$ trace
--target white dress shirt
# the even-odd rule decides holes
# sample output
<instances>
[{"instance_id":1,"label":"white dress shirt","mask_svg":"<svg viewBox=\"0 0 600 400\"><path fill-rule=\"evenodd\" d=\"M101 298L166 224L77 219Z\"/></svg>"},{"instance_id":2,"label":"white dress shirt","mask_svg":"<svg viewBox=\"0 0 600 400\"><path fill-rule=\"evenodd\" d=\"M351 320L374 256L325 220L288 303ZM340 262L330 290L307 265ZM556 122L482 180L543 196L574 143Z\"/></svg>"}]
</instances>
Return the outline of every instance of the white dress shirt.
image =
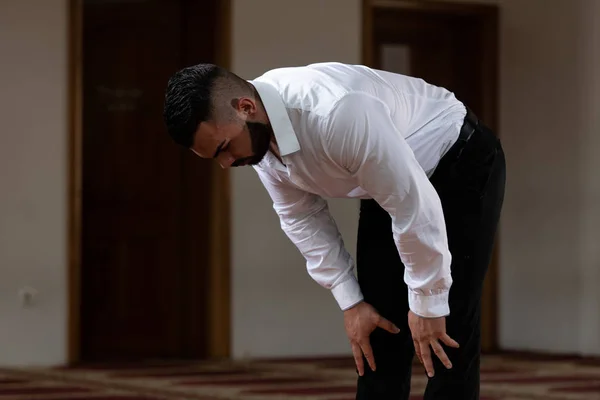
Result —
<instances>
[{"instance_id":1,"label":"white dress shirt","mask_svg":"<svg viewBox=\"0 0 600 400\"><path fill-rule=\"evenodd\" d=\"M342 238L323 197L373 199L390 214L395 242L405 268L404 283L408 286L410 310L424 318L449 315L448 297L451 284L451 258L440 200L429 179L440 159L456 140L466 113L466 108L448 90L428 84L423 80L364 67L337 63L320 63L306 66L271 70L251 82L257 89L274 131L284 165L270 151L255 169L274 203L273 208L280 217L281 227L305 258L310 276L321 285L330 290L342 310L346 310L364 299L354 273L354 261L345 248Z\"/></svg>"}]
</instances>

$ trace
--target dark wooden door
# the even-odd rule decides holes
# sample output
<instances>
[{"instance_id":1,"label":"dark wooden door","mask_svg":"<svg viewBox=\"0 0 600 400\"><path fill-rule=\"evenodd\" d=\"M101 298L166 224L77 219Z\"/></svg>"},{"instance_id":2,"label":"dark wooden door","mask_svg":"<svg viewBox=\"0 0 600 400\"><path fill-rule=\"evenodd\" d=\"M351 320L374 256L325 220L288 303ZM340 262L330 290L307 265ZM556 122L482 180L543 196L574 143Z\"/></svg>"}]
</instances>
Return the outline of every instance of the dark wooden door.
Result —
<instances>
[{"instance_id":1,"label":"dark wooden door","mask_svg":"<svg viewBox=\"0 0 600 400\"><path fill-rule=\"evenodd\" d=\"M203 1L203 12L190 13L191 0L102 1L86 0L83 7L83 136L82 209L81 356L83 362L122 359L202 357L206 354L204 328L206 318L205 277L207 260L209 200L204 194L210 183L210 165L174 145L167 136L162 119L162 109L166 82L171 74L186 64L206 61L214 62L215 49L209 35L190 41L196 23L214 31L214 1Z\"/></svg>"},{"instance_id":2,"label":"dark wooden door","mask_svg":"<svg viewBox=\"0 0 600 400\"><path fill-rule=\"evenodd\" d=\"M419 77L435 85L441 86L453 91L458 98L465 103L490 127L497 130L497 36L498 16L497 7L493 6L456 4L427 1L388 1L378 7L378 1L364 0L364 9L367 25L367 40L365 44L365 55L368 63L377 68ZM482 324L482 345L484 350L494 350L496 346L497 292L497 258L495 255L484 287Z\"/></svg>"}]
</instances>

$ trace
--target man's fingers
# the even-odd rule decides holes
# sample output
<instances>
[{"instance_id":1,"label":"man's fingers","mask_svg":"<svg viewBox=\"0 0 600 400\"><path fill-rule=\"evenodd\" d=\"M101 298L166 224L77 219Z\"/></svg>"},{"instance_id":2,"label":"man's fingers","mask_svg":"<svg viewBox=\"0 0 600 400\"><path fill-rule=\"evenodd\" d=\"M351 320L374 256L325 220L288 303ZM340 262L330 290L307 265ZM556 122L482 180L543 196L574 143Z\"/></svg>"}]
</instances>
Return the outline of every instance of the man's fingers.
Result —
<instances>
[{"instance_id":1,"label":"man's fingers","mask_svg":"<svg viewBox=\"0 0 600 400\"><path fill-rule=\"evenodd\" d=\"M352 343L352 345L351 345L354 358L357 369L360 377L364 375L364 366L361 348L358 344Z\"/></svg>"},{"instance_id":2,"label":"man's fingers","mask_svg":"<svg viewBox=\"0 0 600 400\"><path fill-rule=\"evenodd\" d=\"M448 357L442 347L438 341L434 339L434 340L431 341L431 346L433 350L433 351L440 360L448 369L452 368L452 365Z\"/></svg>"},{"instance_id":3,"label":"man's fingers","mask_svg":"<svg viewBox=\"0 0 600 400\"><path fill-rule=\"evenodd\" d=\"M400 329L396 326L390 321L382 317L380 317L379 324L378 322L377 326L393 334L396 334L400 332Z\"/></svg>"},{"instance_id":4,"label":"man's fingers","mask_svg":"<svg viewBox=\"0 0 600 400\"><path fill-rule=\"evenodd\" d=\"M434 376L434 368L433 363L431 358L431 354L428 342L419 342L419 346L421 351L421 357L423 361L423 364L426 370L427 374L430 378Z\"/></svg>"},{"instance_id":5,"label":"man's fingers","mask_svg":"<svg viewBox=\"0 0 600 400\"><path fill-rule=\"evenodd\" d=\"M414 345L415 353L421 364L423 364L423 360L421 354L419 343L415 340L413 340Z\"/></svg>"},{"instance_id":6,"label":"man's fingers","mask_svg":"<svg viewBox=\"0 0 600 400\"><path fill-rule=\"evenodd\" d=\"M372 371L375 371L376 367L375 360L374 358L372 349L368 339L367 339L360 343L360 347Z\"/></svg>"},{"instance_id":7,"label":"man's fingers","mask_svg":"<svg viewBox=\"0 0 600 400\"><path fill-rule=\"evenodd\" d=\"M459 348L459 344L445 333L439 339L446 345L450 347L457 348Z\"/></svg>"}]
</instances>

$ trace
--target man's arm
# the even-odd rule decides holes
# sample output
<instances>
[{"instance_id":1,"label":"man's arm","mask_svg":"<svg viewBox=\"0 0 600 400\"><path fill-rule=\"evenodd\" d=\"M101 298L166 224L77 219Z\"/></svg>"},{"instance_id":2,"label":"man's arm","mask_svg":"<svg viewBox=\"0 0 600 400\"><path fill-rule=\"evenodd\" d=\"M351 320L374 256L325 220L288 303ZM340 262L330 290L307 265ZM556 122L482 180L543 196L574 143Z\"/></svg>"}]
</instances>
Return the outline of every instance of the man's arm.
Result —
<instances>
[{"instance_id":1,"label":"man's arm","mask_svg":"<svg viewBox=\"0 0 600 400\"><path fill-rule=\"evenodd\" d=\"M325 288L330 289L339 306L343 310L350 308L362 301L363 297L353 272L355 262L345 248L341 235L336 224L329 211L327 203L322 197L301 190L281 182L267 172L255 167L259 177L273 201L273 207L280 219L281 228L305 258L308 272L315 281Z\"/></svg>"},{"instance_id":2,"label":"man's arm","mask_svg":"<svg viewBox=\"0 0 600 400\"><path fill-rule=\"evenodd\" d=\"M452 281L450 268L451 256L448 247L445 222L439 197L405 140L392 121L388 107L380 100L367 94L350 94L340 100L332 112L325 139L325 145L331 160L354 176L358 184L391 215L394 239L405 268L405 281L409 289L409 303L411 311L422 317L441 317L449 314L448 296Z\"/></svg>"}]
</instances>

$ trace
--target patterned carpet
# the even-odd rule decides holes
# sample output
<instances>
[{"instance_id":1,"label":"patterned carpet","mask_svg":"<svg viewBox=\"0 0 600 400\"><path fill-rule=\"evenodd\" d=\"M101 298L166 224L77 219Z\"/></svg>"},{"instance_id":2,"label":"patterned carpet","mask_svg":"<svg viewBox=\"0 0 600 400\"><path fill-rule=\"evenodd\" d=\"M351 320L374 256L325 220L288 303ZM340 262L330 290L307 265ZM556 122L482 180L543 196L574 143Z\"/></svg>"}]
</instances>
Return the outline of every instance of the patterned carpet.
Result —
<instances>
[{"instance_id":1,"label":"patterned carpet","mask_svg":"<svg viewBox=\"0 0 600 400\"><path fill-rule=\"evenodd\" d=\"M213 362L146 363L142 365L82 366L71 368L44 369L38 368L0 369L0 400L157 400L161 399L226 400L353 400L356 380L352 359L332 359L290 360L266 360L243 363ZM482 364L482 400L600 400L600 363L570 359L554 359L517 356L486 356ZM413 400L421 399L426 380L419 365L413 375Z\"/></svg>"}]
</instances>

